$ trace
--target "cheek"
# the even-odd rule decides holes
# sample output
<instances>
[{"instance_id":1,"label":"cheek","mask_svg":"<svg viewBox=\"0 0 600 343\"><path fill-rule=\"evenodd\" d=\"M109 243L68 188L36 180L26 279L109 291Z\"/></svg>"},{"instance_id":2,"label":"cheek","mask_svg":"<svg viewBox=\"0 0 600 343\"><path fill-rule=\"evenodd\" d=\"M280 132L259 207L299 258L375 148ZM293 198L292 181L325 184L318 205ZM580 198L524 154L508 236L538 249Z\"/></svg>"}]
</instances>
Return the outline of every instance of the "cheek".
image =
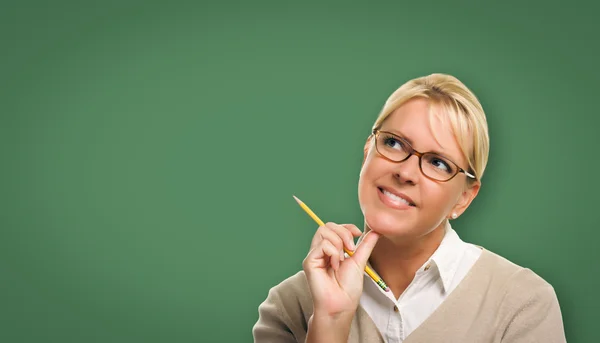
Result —
<instances>
[{"instance_id":1,"label":"cheek","mask_svg":"<svg viewBox=\"0 0 600 343\"><path fill-rule=\"evenodd\" d=\"M369 173L368 166L366 163L361 170L360 172L358 184L358 193L359 203L362 205L365 200L365 190Z\"/></svg>"},{"instance_id":2,"label":"cheek","mask_svg":"<svg viewBox=\"0 0 600 343\"><path fill-rule=\"evenodd\" d=\"M370 154L365 160L361 167L360 173L359 176L359 186L363 184L365 180L369 178L373 171L372 160Z\"/></svg>"},{"instance_id":3,"label":"cheek","mask_svg":"<svg viewBox=\"0 0 600 343\"><path fill-rule=\"evenodd\" d=\"M375 180L380 177L381 173L381 166L377 166L375 161L369 156L368 156L360 171L358 186L358 195L361 206L367 201L367 195L371 196L370 192L372 187Z\"/></svg>"},{"instance_id":4,"label":"cheek","mask_svg":"<svg viewBox=\"0 0 600 343\"><path fill-rule=\"evenodd\" d=\"M428 184L426 185L422 185L421 189L422 203L424 209L431 213L442 213L444 216L455 204L454 200L455 198L455 192L454 188L448 187L443 187L446 185L432 184Z\"/></svg>"},{"instance_id":5,"label":"cheek","mask_svg":"<svg viewBox=\"0 0 600 343\"><path fill-rule=\"evenodd\" d=\"M365 178L371 180L376 179L388 172L389 166L387 161L383 159L378 157L374 151L370 151L365 159L361 169L361 178Z\"/></svg>"}]
</instances>

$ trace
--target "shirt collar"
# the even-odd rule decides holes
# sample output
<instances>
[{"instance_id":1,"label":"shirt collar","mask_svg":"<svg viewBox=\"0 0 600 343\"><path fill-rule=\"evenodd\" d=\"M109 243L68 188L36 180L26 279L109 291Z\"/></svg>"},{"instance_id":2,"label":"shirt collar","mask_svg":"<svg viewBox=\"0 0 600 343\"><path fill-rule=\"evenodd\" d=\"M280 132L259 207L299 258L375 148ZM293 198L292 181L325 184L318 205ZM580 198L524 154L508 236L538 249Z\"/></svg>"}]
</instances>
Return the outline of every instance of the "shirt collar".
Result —
<instances>
[{"instance_id":1,"label":"shirt collar","mask_svg":"<svg viewBox=\"0 0 600 343\"><path fill-rule=\"evenodd\" d=\"M444 291L448 290L455 275L462 257L467 247L466 243L462 241L449 222L447 222L445 229L445 234L442 242L430 258L417 272L422 272L427 270L433 268L438 272L443 284Z\"/></svg>"},{"instance_id":2,"label":"shirt collar","mask_svg":"<svg viewBox=\"0 0 600 343\"><path fill-rule=\"evenodd\" d=\"M467 247L467 243L463 242L448 221L445 227L445 234L439 246L427 262L424 263L417 271L417 273L432 272L437 272L439 275L445 292L448 290L455 275L462 257ZM357 244L361 241L364 236L364 233L358 240ZM370 263L367 264L371 267Z\"/></svg>"}]
</instances>

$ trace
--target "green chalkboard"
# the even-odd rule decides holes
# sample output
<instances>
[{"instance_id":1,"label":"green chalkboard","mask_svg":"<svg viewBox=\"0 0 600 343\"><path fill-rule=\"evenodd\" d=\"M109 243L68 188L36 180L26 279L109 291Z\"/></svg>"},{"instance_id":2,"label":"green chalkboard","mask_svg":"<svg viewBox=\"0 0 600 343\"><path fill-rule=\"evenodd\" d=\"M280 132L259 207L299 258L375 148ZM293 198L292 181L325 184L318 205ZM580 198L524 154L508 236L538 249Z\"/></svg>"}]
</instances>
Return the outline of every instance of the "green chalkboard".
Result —
<instances>
[{"instance_id":1,"label":"green chalkboard","mask_svg":"<svg viewBox=\"0 0 600 343\"><path fill-rule=\"evenodd\" d=\"M399 85L412 78L436 72L454 74L477 94L488 116L491 141L490 159L479 197L453 226L465 241L478 244L538 273L554 286L560 301L569 342L597 342L595 315L600 307L598 262L597 198L600 163L597 157L599 119L598 110L598 5L576 1L561 5L540 1L461 4L453 1L321 2L194 2L90 1L4 1L0 9L0 219L0 342L249 342L260 304L271 287L300 269L316 224L293 202L293 193L306 202L323 220L361 224L357 187L363 144L384 101Z\"/></svg>"}]
</instances>

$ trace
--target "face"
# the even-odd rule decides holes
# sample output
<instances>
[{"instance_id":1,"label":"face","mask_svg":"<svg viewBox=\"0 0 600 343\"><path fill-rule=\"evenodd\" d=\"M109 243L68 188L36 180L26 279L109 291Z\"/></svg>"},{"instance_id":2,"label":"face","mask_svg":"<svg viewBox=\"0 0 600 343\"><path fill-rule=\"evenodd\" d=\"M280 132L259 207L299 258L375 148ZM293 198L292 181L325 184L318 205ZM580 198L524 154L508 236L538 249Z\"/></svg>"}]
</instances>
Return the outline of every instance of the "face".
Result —
<instances>
[{"instance_id":1,"label":"face","mask_svg":"<svg viewBox=\"0 0 600 343\"><path fill-rule=\"evenodd\" d=\"M416 239L427 235L439 227L454 213L460 216L475 197L479 189L479 183L468 186L465 173L460 173L450 180L445 182L434 181L423 175L419 166L419 158L415 155L400 163L391 162L380 155L375 148L373 135L365 144L365 158L361 171L359 183L359 202L368 228L390 238L409 239ZM454 137L450 127L444 124L435 116L430 120L428 99L416 98L405 103L386 118L379 130L394 133L410 142L414 149L421 152L435 151L448 158L466 170L468 165L466 159Z\"/></svg>"}]
</instances>

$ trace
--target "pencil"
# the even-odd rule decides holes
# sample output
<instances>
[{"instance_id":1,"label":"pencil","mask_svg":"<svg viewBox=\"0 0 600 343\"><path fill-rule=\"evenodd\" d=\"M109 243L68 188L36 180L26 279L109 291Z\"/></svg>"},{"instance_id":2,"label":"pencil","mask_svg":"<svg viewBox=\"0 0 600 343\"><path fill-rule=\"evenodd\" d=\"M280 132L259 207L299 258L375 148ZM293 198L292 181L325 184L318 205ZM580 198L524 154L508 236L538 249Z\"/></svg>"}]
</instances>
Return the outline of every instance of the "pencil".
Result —
<instances>
[{"instance_id":1,"label":"pencil","mask_svg":"<svg viewBox=\"0 0 600 343\"><path fill-rule=\"evenodd\" d=\"M325 226L324 222L303 202L295 196L293 196L296 201L307 214L320 226ZM378 285L386 292L389 292L389 288L385 283L382 278L377 275L369 266L365 266L365 271L373 280ZM350 251L344 247L344 251L351 257L354 253Z\"/></svg>"}]
</instances>

